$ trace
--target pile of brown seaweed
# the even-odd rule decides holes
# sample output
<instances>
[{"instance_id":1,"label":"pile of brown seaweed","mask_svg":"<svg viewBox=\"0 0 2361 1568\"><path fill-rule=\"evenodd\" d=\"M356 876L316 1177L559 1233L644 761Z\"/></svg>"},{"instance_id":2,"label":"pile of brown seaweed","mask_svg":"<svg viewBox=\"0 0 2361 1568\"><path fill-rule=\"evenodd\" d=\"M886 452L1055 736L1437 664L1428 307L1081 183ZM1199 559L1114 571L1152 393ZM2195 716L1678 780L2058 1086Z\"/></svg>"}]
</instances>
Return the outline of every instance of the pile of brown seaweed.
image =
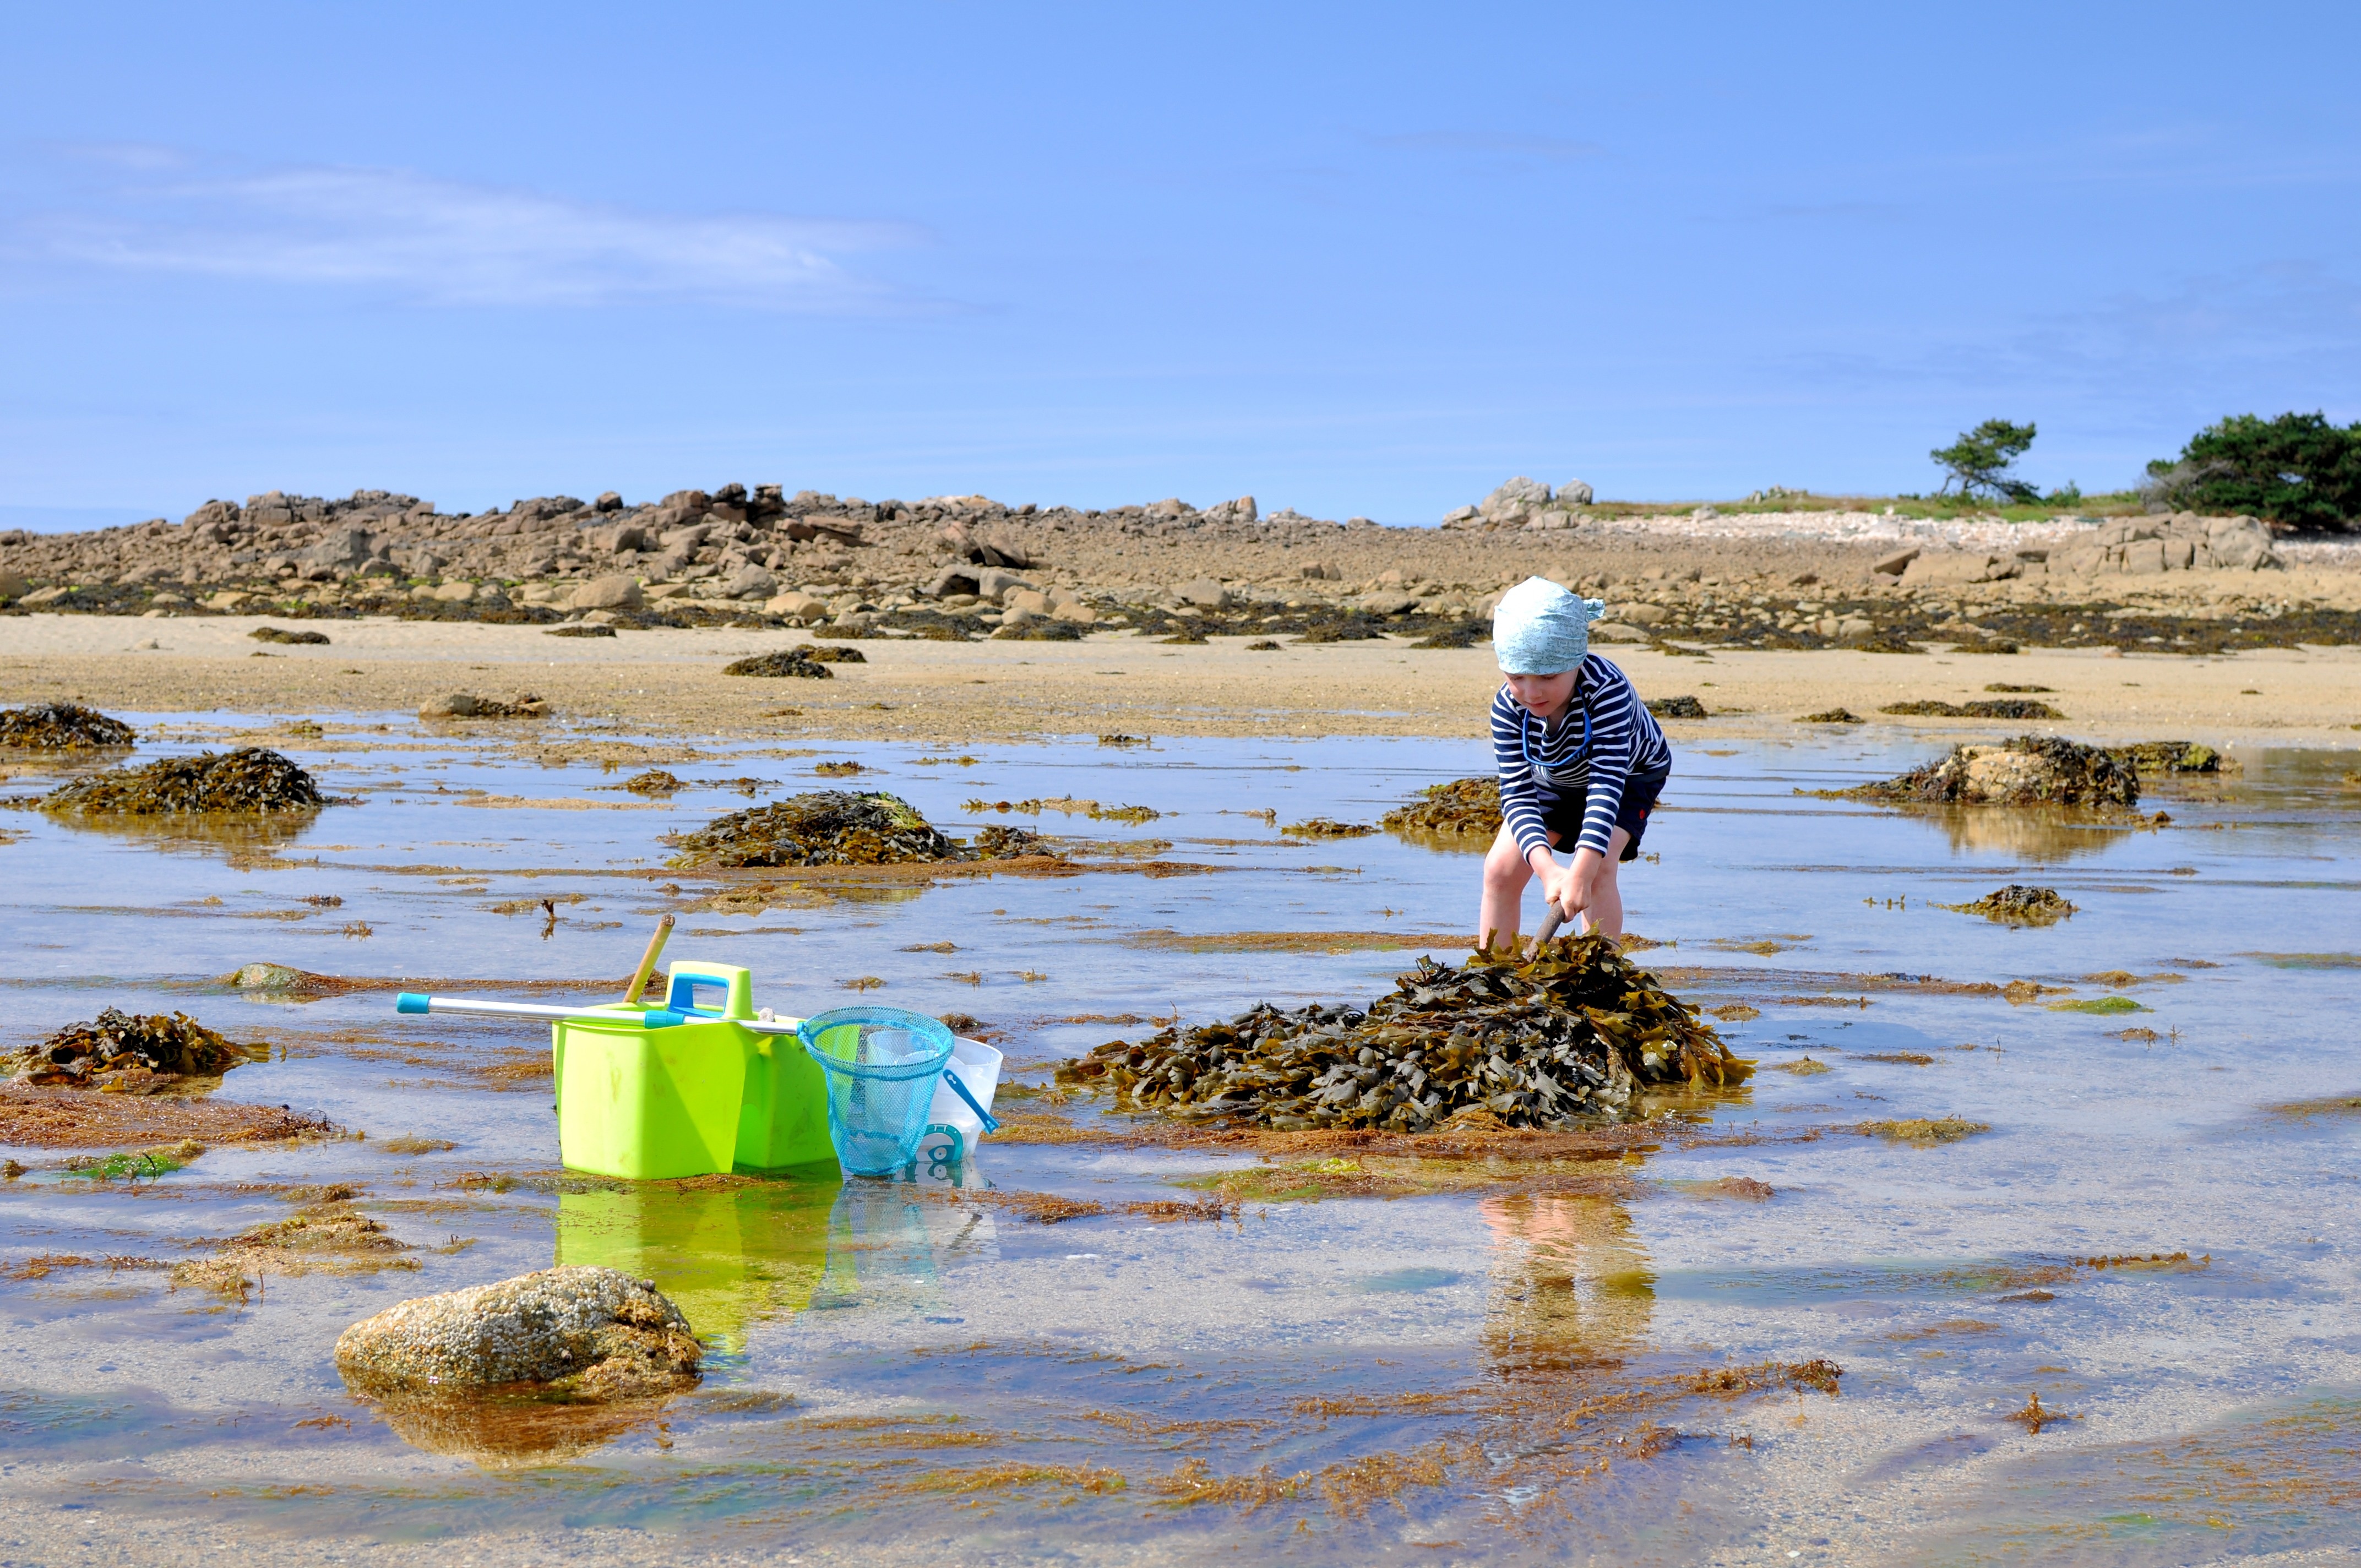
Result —
<instances>
[{"instance_id":1,"label":"pile of brown seaweed","mask_svg":"<svg viewBox=\"0 0 2361 1568\"><path fill-rule=\"evenodd\" d=\"M56 814L146 816L192 814L254 814L311 811L329 803L308 773L285 756L267 749L248 747L220 755L211 752L162 760L137 769L117 769L84 776L60 786L39 800L39 809Z\"/></svg>"},{"instance_id":2,"label":"pile of brown seaweed","mask_svg":"<svg viewBox=\"0 0 2361 1568\"><path fill-rule=\"evenodd\" d=\"M106 1089L116 1091L158 1092L187 1078L217 1078L243 1062L268 1058L269 1047L234 1043L185 1014L130 1015L108 1007L93 1021L68 1025L38 1045L22 1048L6 1059L10 1073L17 1081L34 1085Z\"/></svg>"},{"instance_id":3,"label":"pile of brown seaweed","mask_svg":"<svg viewBox=\"0 0 2361 1568\"><path fill-rule=\"evenodd\" d=\"M1392 832L1489 837L1497 833L1502 820L1498 776L1487 775L1426 786L1415 801L1384 815L1380 826Z\"/></svg>"},{"instance_id":4,"label":"pile of brown seaweed","mask_svg":"<svg viewBox=\"0 0 2361 1568\"><path fill-rule=\"evenodd\" d=\"M2011 883L1972 902L1942 906L1960 912L1976 914L1993 920L2014 924L2047 926L2071 916L2079 908L2053 889Z\"/></svg>"},{"instance_id":5,"label":"pile of brown seaweed","mask_svg":"<svg viewBox=\"0 0 2361 1568\"><path fill-rule=\"evenodd\" d=\"M1313 817L1304 821L1285 826L1280 830L1285 837L1305 839L1341 839L1368 836L1378 832L1377 828L1368 825L1347 823L1325 817Z\"/></svg>"},{"instance_id":6,"label":"pile of brown seaweed","mask_svg":"<svg viewBox=\"0 0 2361 1568\"><path fill-rule=\"evenodd\" d=\"M2107 750L2053 737L2022 736L1997 745L1962 745L1945 757L1892 779L1834 791L1812 792L1834 798L1857 798L1903 804L1949 804L2044 805L2126 808L2137 806L2140 789L2136 771Z\"/></svg>"},{"instance_id":7,"label":"pile of brown seaweed","mask_svg":"<svg viewBox=\"0 0 2361 1568\"><path fill-rule=\"evenodd\" d=\"M0 746L49 750L86 750L131 746L137 740L132 727L86 707L70 703L51 703L20 708L0 710Z\"/></svg>"},{"instance_id":8,"label":"pile of brown seaweed","mask_svg":"<svg viewBox=\"0 0 2361 1568\"><path fill-rule=\"evenodd\" d=\"M1511 1128L1561 1128L1632 1115L1634 1091L1652 1085L1729 1086L1748 1078L1753 1064L1731 1056L1713 1027L1626 958L1612 938L1591 935L1558 938L1527 959L1504 950L1479 950L1456 970L1427 958L1367 1010L1317 1003L1286 1012L1264 1003L1228 1022L1184 1029L1176 1024L1142 1043L1114 1040L1056 1070L1060 1085L1113 1087L1119 1106L1196 1121L1235 1118L1279 1129L1369 1127L1411 1132L1435 1129L1456 1114L1481 1111Z\"/></svg>"},{"instance_id":9,"label":"pile of brown seaweed","mask_svg":"<svg viewBox=\"0 0 2361 1568\"><path fill-rule=\"evenodd\" d=\"M978 834L975 847L962 846L936 828L905 801L887 792L820 791L798 795L773 805L726 814L697 831L667 839L681 851L670 862L680 869L889 864L972 861L1046 853L1038 835L1017 829L986 828Z\"/></svg>"},{"instance_id":10,"label":"pile of brown seaweed","mask_svg":"<svg viewBox=\"0 0 2361 1568\"><path fill-rule=\"evenodd\" d=\"M722 674L736 676L787 677L817 679L833 679L832 672L825 665L840 663L866 663L865 655L858 649L799 644L789 648L738 660L725 666Z\"/></svg>"},{"instance_id":11,"label":"pile of brown seaweed","mask_svg":"<svg viewBox=\"0 0 2361 1568\"><path fill-rule=\"evenodd\" d=\"M1711 716L1698 698L1692 695L1648 699L1646 706L1651 714L1659 718L1669 718L1704 719Z\"/></svg>"},{"instance_id":12,"label":"pile of brown seaweed","mask_svg":"<svg viewBox=\"0 0 2361 1568\"><path fill-rule=\"evenodd\" d=\"M315 630L289 630L269 625L258 626L247 634L252 640L277 644L298 645L328 645L331 640L324 634Z\"/></svg>"}]
</instances>

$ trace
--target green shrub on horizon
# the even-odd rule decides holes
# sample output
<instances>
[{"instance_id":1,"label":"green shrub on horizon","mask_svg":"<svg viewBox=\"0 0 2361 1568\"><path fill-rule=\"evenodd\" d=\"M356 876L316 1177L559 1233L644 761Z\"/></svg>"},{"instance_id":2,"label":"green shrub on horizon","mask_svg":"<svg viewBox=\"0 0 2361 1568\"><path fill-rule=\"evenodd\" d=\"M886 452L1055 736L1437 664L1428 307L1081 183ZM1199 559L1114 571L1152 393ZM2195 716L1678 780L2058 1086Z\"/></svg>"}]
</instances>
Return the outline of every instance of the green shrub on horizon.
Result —
<instances>
[{"instance_id":1,"label":"green shrub on horizon","mask_svg":"<svg viewBox=\"0 0 2361 1568\"><path fill-rule=\"evenodd\" d=\"M2361 519L2361 422L2340 428L2318 411L2311 414L2286 413L2268 422L2254 414L2230 416L2193 435L2177 459L2158 459L2148 463L2147 492L2164 506L2211 513L2253 515L2301 531L2334 531Z\"/></svg>"}]
</instances>

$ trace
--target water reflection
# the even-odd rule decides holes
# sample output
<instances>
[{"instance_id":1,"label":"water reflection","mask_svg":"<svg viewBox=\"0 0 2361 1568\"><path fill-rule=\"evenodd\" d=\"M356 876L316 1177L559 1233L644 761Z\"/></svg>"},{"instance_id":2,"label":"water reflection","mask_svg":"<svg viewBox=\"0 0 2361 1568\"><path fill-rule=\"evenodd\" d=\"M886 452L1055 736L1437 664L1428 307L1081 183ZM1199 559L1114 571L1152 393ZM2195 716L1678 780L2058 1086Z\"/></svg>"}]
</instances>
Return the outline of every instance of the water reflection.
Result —
<instances>
[{"instance_id":1,"label":"water reflection","mask_svg":"<svg viewBox=\"0 0 2361 1568\"><path fill-rule=\"evenodd\" d=\"M562 1193L556 1220L555 1265L606 1266L653 1284L678 1306L700 1340L730 1354L743 1353L752 1324L808 1309L824 1273L831 1212L840 1186L832 1168L823 1176L755 1182L726 1178L637 1184L626 1189Z\"/></svg>"},{"instance_id":2,"label":"water reflection","mask_svg":"<svg viewBox=\"0 0 2361 1568\"><path fill-rule=\"evenodd\" d=\"M1481 1337L1488 1356L1500 1375L1512 1377L1548 1375L1615 1356L1644 1343L1654 1304L1654 1274L1623 1203L1603 1197L1521 1192L1485 1200L1478 1210L1495 1242L1493 1276Z\"/></svg>"},{"instance_id":3,"label":"water reflection","mask_svg":"<svg viewBox=\"0 0 2361 1568\"><path fill-rule=\"evenodd\" d=\"M2081 856L2098 855L2122 843L2127 834L2143 829L2092 817L2051 808L1988 806L1908 808L1907 815L1942 831L1954 855L1986 855L2028 862L2060 862Z\"/></svg>"}]
</instances>

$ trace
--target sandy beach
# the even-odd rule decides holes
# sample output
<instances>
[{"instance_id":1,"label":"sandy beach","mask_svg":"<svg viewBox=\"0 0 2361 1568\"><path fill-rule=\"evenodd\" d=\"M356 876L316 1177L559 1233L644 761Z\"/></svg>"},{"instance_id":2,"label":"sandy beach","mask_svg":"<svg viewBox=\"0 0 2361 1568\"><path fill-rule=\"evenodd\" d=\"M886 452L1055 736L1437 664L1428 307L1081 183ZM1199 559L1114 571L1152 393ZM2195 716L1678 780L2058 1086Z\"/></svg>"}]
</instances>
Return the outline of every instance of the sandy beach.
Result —
<instances>
[{"instance_id":1,"label":"sandy beach","mask_svg":"<svg viewBox=\"0 0 2361 1568\"><path fill-rule=\"evenodd\" d=\"M0 702L71 699L136 711L305 716L414 713L423 701L456 691L544 696L555 716L683 737L791 736L812 740L904 739L942 743L1105 734L1474 736L1499 675L1488 649L1416 650L1404 639L1252 650L1242 635L1175 647L1118 631L1075 642L946 642L873 637L854 642L866 663L833 665L829 681L725 677L721 666L740 657L810 641L803 631L647 629L599 639L552 637L537 627L373 620L325 623L331 645L258 648L247 634L265 620L236 616L181 620L28 615L0 619ZM2082 649L1999 654L1945 649L1925 654L1719 649L1704 655L1611 648L1646 696L1697 696L1714 718L1671 722L1679 743L1798 735L1801 716L1841 707L1871 721L1950 740L2026 730L2110 740L2185 738L2217 745L2361 746L2361 647L2272 649L2197 657ZM1975 701L1994 685L2040 687L2066 720L2026 723L1880 716L1883 706L1918 699ZM533 721L494 721L523 733Z\"/></svg>"}]
</instances>

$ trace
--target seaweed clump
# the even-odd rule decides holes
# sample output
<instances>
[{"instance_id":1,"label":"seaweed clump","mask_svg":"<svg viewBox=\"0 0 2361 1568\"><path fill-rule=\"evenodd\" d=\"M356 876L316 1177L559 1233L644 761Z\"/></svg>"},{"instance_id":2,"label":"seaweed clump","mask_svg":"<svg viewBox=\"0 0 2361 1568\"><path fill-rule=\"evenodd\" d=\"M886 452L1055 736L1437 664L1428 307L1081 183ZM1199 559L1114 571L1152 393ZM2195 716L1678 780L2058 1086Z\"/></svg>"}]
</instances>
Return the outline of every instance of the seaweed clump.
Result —
<instances>
[{"instance_id":1,"label":"seaweed clump","mask_svg":"<svg viewBox=\"0 0 2361 1568\"><path fill-rule=\"evenodd\" d=\"M1368 825L1347 823L1325 817L1313 817L1304 821L1289 825L1280 829L1283 835L1291 838L1334 839L1373 835L1378 829Z\"/></svg>"},{"instance_id":2,"label":"seaweed clump","mask_svg":"<svg viewBox=\"0 0 2361 1568\"><path fill-rule=\"evenodd\" d=\"M789 677L826 680L834 677L825 663L813 657L813 650L807 645L798 645L793 648L740 659L725 666L722 674L734 676Z\"/></svg>"},{"instance_id":3,"label":"seaweed clump","mask_svg":"<svg viewBox=\"0 0 2361 1568\"><path fill-rule=\"evenodd\" d=\"M40 809L56 814L137 816L142 817L191 814L272 814L313 811L329 803L310 773L280 752L250 746L222 754L209 752L159 761L137 769L115 769L72 780L40 798Z\"/></svg>"},{"instance_id":4,"label":"seaweed clump","mask_svg":"<svg viewBox=\"0 0 2361 1568\"><path fill-rule=\"evenodd\" d=\"M961 861L973 857L899 797L885 792L829 791L805 793L771 805L723 815L696 832L669 838L679 851L671 863L682 869L887 864Z\"/></svg>"},{"instance_id":5,"label":"seaweed clump","mask_svg":"<svg viewBox=\"0 0 2361 1568\"><path fill-rule=\"evenodd\" d=\"M1489 837L1497 833L1502 820L1498 775L1486 775L1427 786L1413 802L1384 814L1379 822L1389 831Z\"/></svg>"},{"instance_id":6,"label":"seaweed clump","mask_svg":"<svg viewBox=\"0 0 2361 1568\"><path fill-rule=\"evenodd\" d=\"M1703 719L1711 716L1698 698L1691 695L1649 699L1646 704L1649 712L1658 718Z\"/></svg>"},{"instance_id":7,"label":"seaweed clump","mask_svg":"<svg viewBox=\"0 0 2361 1568\"><path fill-rule=\"evenodd\" d=\"M2138 773L2107 750L2053 737L2023 736L1996 745L1961 745L1944 757L1889 780L1822 793L1831 797L1934 805L1947 804L2045 805L2129 808L2138 805Z\"/></svg>"},{"instance_id":8,"label":"seaweed clump","mask_svg":"<svg viewBox=\"0 0 2361 1568\"><path fill-rule=\"evenodd\" d=\"M0 745L38 750L90 750L132 746L137 739L130 725L78 704L59 702L0 711Z\"/></svg>"},{"instance_id":9,"label":"seaweed clump","mask_svg":"<svg viewBox=\"0 0 2361 1568\"><path fill-rule=\"evenodd\" d=\"M1177 1023L1141 1043L1114 1040L1057 1069L1060 1085L1113 1087L1119 1106L1195 1121L1232 1118L1280 1129L1370 1127L1406 1132L1432 1131L1456 1116L1479 1114L1488 1127L1560 1128L1631 1115L1636 1092L1653 1085L1730 1086L1744 1080L1753 1065L1732 1056L1711 1025L1627 959L1610 938L1588 935L1558 938L1527 959L1509 950L1480 950L1455 970L1427 957L1367 1009L1315 1003L1286 1012L1264 1003L1229 1021L1183 1029Z\"/></svg>"},{"instance_id":10,"label":"seaweed clump","mask_svg":"<svg viewBox=\"0 0 2361 1568\"><path fill-rule=\"evenodd\" d=\"M2207 745L2185 740L2153 740L2109 749L2109 754L2139 774L2166 773L2214 773L2238 770L2238 764Z\"/></svg>"},{"instance_id":11,"label":"seaweed clump","mask_svg":"<svg viewBox=\"0 0 2361 1568\"><path fill-rule=\"evenodd\" d=\"M2045 702L2031 698L1977 699L1961 705L1937 699L1922 699L1887 705L1879 710L1886 715L1992 718L2019 720L2062 720L2066 716Z\"/></svg>"},{"instance_id":12,"label":"seaweed clump","mask_svg":"<svg viewBox=\"0 0 2361 1568\"><path fill-rule=\"evenodd\" d=\"M1859 724L1864 722L1862 718L1841 707L1798 717L1797 723L1834 724Z\"/></svg>"},{"instance_id":13,"label":"seaweed clump","mask_svg":"<svg viewBox=\"0 0 2361 1568\"><path fill-rule=\"evenodd\" d=\"M2077 912L2077 907L2054 889L2011 883L1972 902L1942 906L1955 911L1980 915L1991 920L2013 924L2048 926Z\"/></svg>"},{"instance_id":14,"label":"seaweed clump","mask_svg":"<svg viewBox=\"0 0 2361 1568\"><path fill-rule=\"evenodd\" d=\"M5 1059L16 1080L40 1087L99 1088L119 1092L159 1092L191 1078L218 1078L241 1062L267 1058L269 1047L235 1043L183 1014L133 1015L108 1007L93 1021L70 1025L38 1044L19 1049Z\"/></svg>"},{"instance_id":15,"label":"seaweed clump","mask_svg":"<svg viewBox=\"0 0 2361 1568\"><path fill-rule=\"evenodd\" d=\"M274 644L329 646L330 639L322 632L307 630L291 630L267 625L256 628L247 634L252 640Z\"/></svg>"}]
</instances>

